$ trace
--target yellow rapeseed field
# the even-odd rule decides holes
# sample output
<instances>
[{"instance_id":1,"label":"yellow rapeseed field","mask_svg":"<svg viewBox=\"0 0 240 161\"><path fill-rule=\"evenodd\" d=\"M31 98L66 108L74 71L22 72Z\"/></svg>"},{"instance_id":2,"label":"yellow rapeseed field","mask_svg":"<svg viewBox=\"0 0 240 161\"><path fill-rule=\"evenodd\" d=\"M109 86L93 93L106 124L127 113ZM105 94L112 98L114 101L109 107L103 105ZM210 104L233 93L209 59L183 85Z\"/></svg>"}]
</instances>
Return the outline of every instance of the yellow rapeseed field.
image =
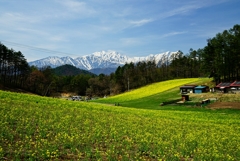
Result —
<instances>
[{"instance_id":1,"label":"yellow rapeseed field","mask_svg":"<svg viewBox=\"0 0 240 161\"><path fill-rule=\"evenodd\" d=\"M6 92L0 91L0 160L102 160L106 161L111 160L120 160L124 161L135 160L218 160L240 160L240 116L238 111L210 110L201 111L155 110L148 110L118 107L89 102L80 102L63 100L17 93Z\"/></svg>"},{"instance_id":2,"label":"yellow rapeseed field","mask_svg":"<svg viewBox=\"0 0 240 161\"><path fill-rule=\"evenodd\" d=\"M114 100L118 102L120 102L132 100L139 99L144 97L149 96L162 92L166 91L175 87L182 86L180 85L188 84L206 79L207 78L190 78L186 79L178 79L167 81L160 82L156 83L146 86L143 87L138 89L133 90L129 92L126 92L122 94L107 98L109 99L107 100Z\"/></svg>"}]
</instances>

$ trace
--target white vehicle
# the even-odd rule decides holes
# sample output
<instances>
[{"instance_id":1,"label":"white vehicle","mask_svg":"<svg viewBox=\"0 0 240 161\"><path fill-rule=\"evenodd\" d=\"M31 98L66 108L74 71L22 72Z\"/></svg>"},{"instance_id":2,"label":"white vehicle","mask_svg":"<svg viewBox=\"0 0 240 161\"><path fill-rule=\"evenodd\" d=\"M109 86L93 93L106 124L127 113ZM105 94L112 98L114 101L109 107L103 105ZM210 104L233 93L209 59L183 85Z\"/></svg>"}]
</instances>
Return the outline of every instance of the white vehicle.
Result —
<instances>
[{"instance_id":1,"label":"white vehicle","mask_svg":"<svg viewBox=\"0 0 240 161\"><path fill-rule=\"evenodd\" d=\"M75 101L80 101L81 100L81 96L72 96L71 98L73 101L77 100Z\"/></svg>"}]
</instances>

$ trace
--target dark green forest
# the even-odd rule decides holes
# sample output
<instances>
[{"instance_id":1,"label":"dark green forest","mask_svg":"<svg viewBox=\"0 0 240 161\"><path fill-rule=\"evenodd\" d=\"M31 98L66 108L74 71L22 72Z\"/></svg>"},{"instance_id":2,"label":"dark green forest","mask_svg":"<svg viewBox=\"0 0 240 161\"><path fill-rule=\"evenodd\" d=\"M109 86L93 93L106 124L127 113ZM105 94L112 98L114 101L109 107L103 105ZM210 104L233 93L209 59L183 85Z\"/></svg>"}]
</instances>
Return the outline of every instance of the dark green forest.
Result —
<instances>
[{"instance_id":1,"label":"dark green forest","mask_svg":"<svg viewBox=\"0 0 240 161\"><path fill-rule=\"evenodd\" d=\"M240 80L240 25L235 25L230 30L225 30L221 33L217 33L215 37L206 40L206 45L204 48L195 50L190 48L189 53L184 53L179 50L177 54L172 57L171 63L161 62L157 64L153 61L133 63L128 63L123 66L119 66L114 73L107 75L101 74L97 76L89 72L67 65L53 69L49 67L46 67L39 69L33 66L29 66L23 54L19 51L17 52L0 43L0 89L9 88L17 88L41 95L46 96L57 96L64 92L68 93L71 92L81 95L94 96L115 95L120 93L156 82L179 78L206 77L213 77L216 84L227 81Z\"/></svg>"}]
</instances>

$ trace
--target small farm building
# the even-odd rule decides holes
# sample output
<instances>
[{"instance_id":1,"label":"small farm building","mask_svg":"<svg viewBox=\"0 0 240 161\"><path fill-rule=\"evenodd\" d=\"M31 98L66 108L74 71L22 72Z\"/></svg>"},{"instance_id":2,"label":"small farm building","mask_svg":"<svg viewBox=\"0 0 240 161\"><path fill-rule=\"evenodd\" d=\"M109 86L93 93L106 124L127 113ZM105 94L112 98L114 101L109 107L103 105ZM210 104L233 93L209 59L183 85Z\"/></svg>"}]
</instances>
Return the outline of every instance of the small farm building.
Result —
<instances>
[{"instance_id":1,"label":"small farm building","mask_svg":"<svg viewBox=\"0 0 240 161\"><path fill-rule=\"evenodd\" d=\"M200 85L202 86L196 86L194 89L195 93L201 93L208 92L209 91L209 87L204 85Z\"/></svg>"},{"instance_id":2,"label":"small farm building","mask_svg":"<svg viewBox=\"0 0 240 161\"><path fill-rule=\"evenodd\" d=\"M228 93L231 89L230 90L232 82L222 82L218 84L215 88L220 90L220 91L224 93Z\"/></svg>"},{"instance_id":3,"label":"small farm building","mask_svg":"<svg viewBox=\"0 0 240 161\"><path fill-rule=\"evenodd\" d=\"M230 87L231 91L235 93L240 93L240 81L236 81L234 82L230 85Z\"/></svg>"},{"instance_id":4,"label":"small farm building","mask_svg":"<svg viewBox=\"0 0 240 161\"><path fill-rule=\"evenodd\" d=\"M229 86L232 88L236 88L234 89L240 90L240 81L236 81L234 82Z\"/></svg>"},{"instance_id":5,"label":"small farm building","mask_svg":"<svg viewBox=\"0 0 240 161\"><path fill-rule=\"evenodd\" d=\"M185 85L180 87L181 94L194 93L195 93L195 89L196 85Z\"/></svg>"}]
</instances>

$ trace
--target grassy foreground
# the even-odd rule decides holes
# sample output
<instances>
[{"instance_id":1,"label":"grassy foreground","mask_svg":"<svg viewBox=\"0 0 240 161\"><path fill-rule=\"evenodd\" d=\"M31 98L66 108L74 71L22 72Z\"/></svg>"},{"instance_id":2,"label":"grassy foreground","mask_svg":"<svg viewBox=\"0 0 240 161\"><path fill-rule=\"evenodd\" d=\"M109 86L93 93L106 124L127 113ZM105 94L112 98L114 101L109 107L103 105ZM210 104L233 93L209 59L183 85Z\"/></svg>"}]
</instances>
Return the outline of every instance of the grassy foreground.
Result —
<instances>
[{"instance_id":1,"label":"grassy foreground","mask_svg":"<svg viewBox=\"0 0 240 161\"><path fill-rule=\"evenodd\" d=\"M118 107L89 102L76 102L23 94L0 91L0 160L240 160L240 117L239 112L218 111L206 110L199 111L157 110L150 110Z\"/></svg>"}]
</instances>

